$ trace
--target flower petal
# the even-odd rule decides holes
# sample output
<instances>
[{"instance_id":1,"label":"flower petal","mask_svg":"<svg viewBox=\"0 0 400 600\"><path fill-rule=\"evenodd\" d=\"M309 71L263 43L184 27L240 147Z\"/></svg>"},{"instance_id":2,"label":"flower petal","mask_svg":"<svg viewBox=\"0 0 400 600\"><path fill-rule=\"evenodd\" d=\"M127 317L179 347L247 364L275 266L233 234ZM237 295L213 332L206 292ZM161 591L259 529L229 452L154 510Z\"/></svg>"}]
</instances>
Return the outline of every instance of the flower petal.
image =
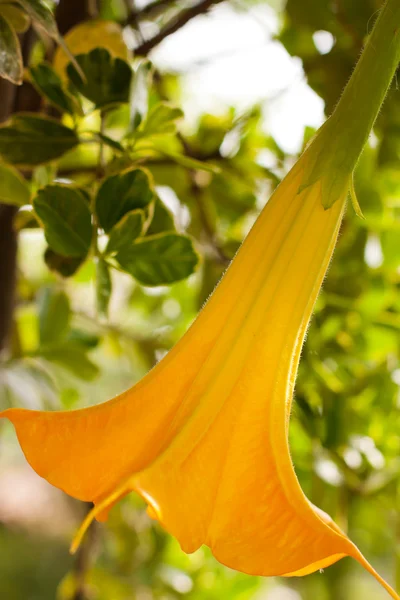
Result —
<instances>
[{"instance_id":1,"label":"flower petal","mask_svg":"<svg viewBox=\"0 0 400 600\"><path fill-rule=\"evenodd\" d=\"M322 208L320 183L316 182L300 192L307 151L271 198L212 297L184 337L158 365L137 385L108 403L79 411L51 413L10 410L0 414L12 420L28 461L39 474L68 493L83 500L92 500L97 506L93 515L100 516L126 492L134 489L148 501L151 513L179 540L184 551L191 552L206 543L220 562L248 574L298 576L331 564L346 555L352 555L380 580L394 599L398 597L373 570L351 542L326 515L311 505L300 488L289 454L288 429L292 396L300 353L308 323L337 238L345 202L345 194L328 211Z\"/></svg>"}]
</instances>

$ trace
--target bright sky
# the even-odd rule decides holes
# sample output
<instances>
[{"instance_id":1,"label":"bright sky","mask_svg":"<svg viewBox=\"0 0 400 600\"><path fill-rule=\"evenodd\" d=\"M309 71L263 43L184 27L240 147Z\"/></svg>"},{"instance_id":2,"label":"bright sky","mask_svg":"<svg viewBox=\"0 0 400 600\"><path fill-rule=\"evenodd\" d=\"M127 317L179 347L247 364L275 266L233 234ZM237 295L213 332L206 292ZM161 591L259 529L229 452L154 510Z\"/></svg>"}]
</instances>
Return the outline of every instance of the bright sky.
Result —
<instances>
[{"instance_id":1,"label":"bright sky","mask_svg":"<svg viewBox=\"0 0 400 600\"><path fill-rule=\"evenodd\" d=\"M231 105L243 110L259 102L263 103L265 114L265 126L286 151L294 152L300 148L305 125L318 126L323 122L323 102L306 84L300 59L290 57L280 43L271 39L279 30L279 17L269 6L261 5L239 12L228 5L215 6L208 15L199 16L179 31L165 40L151 55L156 66L185 73L183 86L184 92L184 109L188 117L193 118L205 110L216 113ZM322 54L329 42L324 35L328 32L321 32L315 41Z\"/></svg>"}]
</instances>

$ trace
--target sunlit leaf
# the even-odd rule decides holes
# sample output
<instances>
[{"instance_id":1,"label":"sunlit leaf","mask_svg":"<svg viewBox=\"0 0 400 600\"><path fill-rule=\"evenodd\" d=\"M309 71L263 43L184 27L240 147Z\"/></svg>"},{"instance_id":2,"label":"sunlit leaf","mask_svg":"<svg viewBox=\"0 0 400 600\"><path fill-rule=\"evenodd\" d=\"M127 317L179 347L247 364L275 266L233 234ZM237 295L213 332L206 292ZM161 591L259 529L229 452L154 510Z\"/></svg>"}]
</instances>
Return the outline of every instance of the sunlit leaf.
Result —
<instances>
[{"instance_id":1,"label":"sunlit leaf","mask_svg":"<svg viewBox=\"0 0 400 600\"><path fill-rule=\"evenodd\" d=\"M106 135L99 132L96 132L95 136L99 138L99 140L110 148L120 153L124 153L125 151L124 147L117 141L113 139Z\"/></svg>"},{"instance_id":2,"label":"sunlit leaf","mask_svg":"<svg viewBox=\"0 0 400 600\"><path fill-rule=\"evenodd\" d=\"M33 19L40 24L51 37L55 38L58 36L58 32L56 23L53 14L44 0L14 0L19 4L20 4Z\"/></svg>"},{"instance_id":3,"label":"sunlit leaf","mask_svg":"<svg viewBox=\"0 0 400 600\"><path fill-rule=\"evenodd\" d=\"M217 165L198 160L180 153L168 150L160 145L153 143L154 149L162 155L166 156L168 158L173 162L182 166L188 169L204 171L214 173L219 173L220 169Z\"/></svg>"},{"instance_id":4,"label":"sunlit leaf","mask_svg":"<svg viewBox=\"0 0 400 600\"><path fill-rule=\"evenodd\" d=\"M3 164L0 164L0 202L18 206L29 204L30 200L30 193L29 186L21 175L13 168Z\"/></svg>"},{"instance_id":5,"label":"sunlit leaf","mask_svg":"<svg viewBox=\"0 0 400 600\"><path fill-rule=\"evenodd\" d=\"M159 103L152 108L148 114L140 129L141 134L146 136L157 135L164 135L170 133L175 133L177 124L176 121L183 117L183 111L179 108L171 106L165 103Z\"/></svg>"},{"instance_id":6,"label":"sunlit leaf","mask_svg":"<svg viewBox=\"0 0 400 600\"><path fill-rule=\"evenodd\" d=\"M67 32L64 36L64 41L71 54L75 56L87 53L100 46L108 50L113 57L125 60L129 60L129 51L123 37L123 32L121 26L114 21L110 21L99 19L92 19L78 24ZM64 81L66 78L65 71L70 61L70 59L62 48L58 47L55 53L53 64L54 68L59 75Z\"/></svg>"},{"instance_id":7,"label":"sunlit leaf","mask_svg":"<svg viewBox=\"0 0 400 600\"><path fill-rule=\"evenodd\" d=\"M22 57L19 42L16 34L13 28L3 14L0 12L0 77L3 77L18 85L22 83L23 70Z\"/></svg>"},{"instance_id":8,"label":"sunlit leaf","mask_svg":"<svg viewBox=\"0 0 400 600\"><path fill-rule=\"evenodd\" d=\"M39 336L41 344L52 344L64 338L68 330L70 318L70 308L68 296L63 291L47 287L42 292L39 301Z\"/></svg>"},{"instance_id":9,"label":"sunlit leaf","mask_svg":"<svg viewBox=\"0 0 400 600\"><path fill-rule=\"evenodd\" d=\"M108 314L108 308L111 296L112 288L112 283L108 264L100 256L96 263L96 302L98 314L106 317Z\"/></svg>"},{"instance_id":10,"label":"sunlit leaf","mask_svg":"<svg viewBox=\"0 0 400 600\"><path fill-rule=\"evenodd\" d=\"M99 370L96 364L89 359L85 350L84 350L78 345L72 342L64 342L61 346L55 345L49 347L45 347L40 349L37 354L50 362L53 362L71 372L77 378L87 381L91 381L97 377Z\"/></svg>"},{"instance_id":11,"label":"sunlit leaf","mask_svg":"<svg viewBox=\"0 0 400 600\"><path fill-rule=\"evenodd\" d=\"M44 0L14 0L23 7L33 20L36 23L52 38L62 47L63 51L76 66L78 68L74 58L68 49L58 31L56 21L52 12L47 4Z\"/></svg>"},{"instance_id":12,"label":"sunlit leaf","mask_svg":"<svg viewBox=\"0 0 400 600\"><path fill-rule=\"evenodd\" d=\"M148 111L150 75L152 66L150 62L146 60L142 60L135 71L130 93L130 129L134 132L146 116Z\"/></svg>"},{"instance_id":13,"label":"sunlit leaf","mask_svg":"<svg viewBox=\"0 0 400 600\"><path fill-rule=\"evenodd\" d=\"M25 12L19 7L10 3L0 3L0 13L9 23L16 33L22 33L26 32L30 25L31 21L29 15Z\"/></svg>"}]
</instances>

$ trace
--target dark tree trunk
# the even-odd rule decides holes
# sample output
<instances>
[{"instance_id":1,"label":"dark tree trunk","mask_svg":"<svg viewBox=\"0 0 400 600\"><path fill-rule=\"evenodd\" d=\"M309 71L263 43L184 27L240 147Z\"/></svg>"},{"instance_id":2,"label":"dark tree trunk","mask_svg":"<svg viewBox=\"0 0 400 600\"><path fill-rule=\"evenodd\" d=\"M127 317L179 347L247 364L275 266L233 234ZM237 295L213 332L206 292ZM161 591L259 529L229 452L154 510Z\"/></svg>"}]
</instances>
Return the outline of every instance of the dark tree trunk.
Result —
<instances>
[{"instance_id":1,"label":"dark tree trunk","mask_svg":"<svg viewBox=\"0 0 400 600\"><path fill-rule=\"evenodd\" d=\"M87 0L61 0L56 11L56 17L60 33L64 35L67 31L77 24L94 16L90 14L89 3ZM100 0L98 0L97 5L100 5Z\"/></svg>"},{"instance_id":2,"label":"dark tree trunk","mask_svg":"<svg viewBox=\"0 0 400 600\"><path fill-rule=\"evenodd\" d=\"M11 327L14 304L16 277L17 242L16 235L13 228L13 219L16 212L16 208L12 206L0 205L0 352L6 347Z\"/></svg>"},{"instance_id":3,"label":"dark tree trunk","mask_svg":"<svg viewBox=\"0 0 400 600\"><path fill-rule=\"evenodd\" d=\"M17 268L17 236L12 224L16 211L15 207L0 204L0 353L7 347L12 324L15 301L16 276ZM13 85L4 79L0 79L0 123L6 121L15 112L25 111L36 112L40 110L40 97L28 82L19 87ZM61 0L57 8L56 16L60 32L64 33L78 23L90 17L88 8L89 4L86 0ZM24 64L28 62L31 49L35 39L35 35L32 29L22 37L21 42Z\"/></svg>"},{"instance_id":4,"label":"dark tree trunk","mask_svg":"<svg viewBox=\"0 0 400 600\"><path fill-rule=\"evenodd\" d=\"M15 302L15 295L17 264L17 236L13 226L13 221L16 211L16 207L0 204L0 353L4 350L7 346L13 318L13 313ZM32 86L26 83L18 87L3 79L0 79L0 123L6 121L14 111L37 111L40 106L40 98ZM26 62L35 38L32 29L21 40L23 57Z\"/></svg>"}]
</instances>

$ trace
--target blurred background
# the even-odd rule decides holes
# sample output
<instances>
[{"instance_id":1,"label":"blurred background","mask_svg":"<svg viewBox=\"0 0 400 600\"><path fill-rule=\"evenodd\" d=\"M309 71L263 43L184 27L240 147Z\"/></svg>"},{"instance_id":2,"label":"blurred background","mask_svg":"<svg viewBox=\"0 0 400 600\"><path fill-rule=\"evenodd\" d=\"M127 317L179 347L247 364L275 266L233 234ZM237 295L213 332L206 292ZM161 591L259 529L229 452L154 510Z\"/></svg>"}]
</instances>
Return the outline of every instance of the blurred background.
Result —
<instances>
[{"instance_id":1,"label":"blurred background","mask_svg":"<svg viewBox=\"0 0 400 600\"><path fill-rule=\"evenodd\" d=\"M75 55L103 46L144 72L143 94L153 108L161 101L182 109L184 116L157 133L157 153L141 153L139 160L151 173L160 202L160 228L191 236L201 264L185 279L169 285L142 286L139 276L114 268L100 311L94 261L89 257L73 267L51 261L43 232L27 207L4 206L0 215L1 237L0 409L12 406L68 410L104 401L136 382L179 339L209 296L267 199L340 96L382 2L378 0L203 0L199 3L177 0L114 0L88 1L63 0L53 5L60 30ZM396 80L357 169L355 185L365 220L356 217L350 205L341 230L338 246L314 315L301 360L290 429L292 459L305 494L334 518L387 580L400 588L400 337L400 94ZM10 425L0 421L0 598L6 600L213 600L379 600L387 597L373 579L348 558L322 572L300 579L264 579L243 575L219 565L205 548L187 557L177 543L147 516L141 499L132 495L113 508L107 525L93 525L77 557L68 556L70 539L88 508L47 485L27 466ZM89 143L67 153L55 164L37 166L24 174L34 192L51 181L73 182L85 189L95 178L98 145ZM4 80L0 85L2 121L19 109L52 114L41 88L28 73L17 95ZM48 59L62 79L67 62L35 26L20 35L26 67ZM123 139L129 119L127 104L119 106L103 117L103 133L115 140ZM76 120L81 131L99 127L99 113L85 109ZM111 172L117 158L109 156L107 166ZM133 110L139 115L140 101Z\"/></svg>"}]
</instances>

